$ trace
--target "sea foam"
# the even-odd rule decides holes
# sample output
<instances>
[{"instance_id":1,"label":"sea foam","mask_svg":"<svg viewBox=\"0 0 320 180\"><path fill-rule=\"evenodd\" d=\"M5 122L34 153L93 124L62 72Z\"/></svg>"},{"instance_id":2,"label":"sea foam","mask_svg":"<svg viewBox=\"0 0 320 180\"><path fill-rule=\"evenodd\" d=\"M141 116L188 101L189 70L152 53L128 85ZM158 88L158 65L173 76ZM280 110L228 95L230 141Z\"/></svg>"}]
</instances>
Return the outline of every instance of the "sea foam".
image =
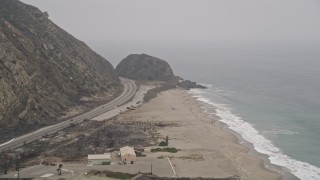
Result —
<instances>
[{"instance_id":1,"label":"sea foam","mask_svg":"<svg viewBox=\"0 0 320 180\"><path fill-rule=\"evenodd\" d=\"M294 159L286 155L269 140L260 134L253 126L253 125L245 121L239 116L235 115L228 106L229 105L215 103L209 99L204 96L206 90L193 89L189 92L199 101L205 103L208 108L214 108L216 115L220 117L220 121L226 123L230 129L241 135L242 138L249 142L253 144L255 150L260 153L268 155L268 158L272 164L278 165L286 168L293 174L300 179L305 180L320 180L320 168L312 165L306 162L302 162Z\"/></svg>"}]
</instances>

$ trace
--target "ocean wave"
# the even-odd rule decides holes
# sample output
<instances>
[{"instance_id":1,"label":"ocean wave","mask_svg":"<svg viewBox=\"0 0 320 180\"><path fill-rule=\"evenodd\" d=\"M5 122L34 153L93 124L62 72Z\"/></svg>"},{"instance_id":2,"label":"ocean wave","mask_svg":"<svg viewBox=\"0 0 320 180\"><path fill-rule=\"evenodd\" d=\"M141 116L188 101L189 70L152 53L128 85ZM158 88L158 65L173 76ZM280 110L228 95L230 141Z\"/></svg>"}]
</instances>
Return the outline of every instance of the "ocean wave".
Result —
<instances>
[{"instance_id":1,"label":"ocean wave","mask_svg":"<svg viewBox=\"0 0 320 180\"><path fill-rule=\"evenodd\" d=\"M269 131L263 131L262 134L265 135L270 135L274 136L283 135L292 135L299 134L299 132L296 132L284 129L273 129Z\"/></svg>"},{"instance_id":2,"label":"ocean wave","mask_svg":"<svg viewBox=\"0 0 320 180\"><path fill-rule=\"evenodd\" d=\"M220 120L228 125L230 129L241 135L242 138L249 142L253 144L255 150L260 153L265 154L269 156L268 158L272 164L278 165L286 168L293 174L299 178L303 180L320 180L320 168L312 165L306 162L302 162L294 159L284 154L278 147L274 146L272 142L260 134L253 126L253 125L245 121L239 116L233 114L230 108L225 104L220 104L212 102L211 100L202 95L206 93L202 90L191 90L190 92L199 101L206 104L210 108L215 108L216 115L220 117ZM289 133L289 131L286 132Z\"/></svg>"}]
</instances>

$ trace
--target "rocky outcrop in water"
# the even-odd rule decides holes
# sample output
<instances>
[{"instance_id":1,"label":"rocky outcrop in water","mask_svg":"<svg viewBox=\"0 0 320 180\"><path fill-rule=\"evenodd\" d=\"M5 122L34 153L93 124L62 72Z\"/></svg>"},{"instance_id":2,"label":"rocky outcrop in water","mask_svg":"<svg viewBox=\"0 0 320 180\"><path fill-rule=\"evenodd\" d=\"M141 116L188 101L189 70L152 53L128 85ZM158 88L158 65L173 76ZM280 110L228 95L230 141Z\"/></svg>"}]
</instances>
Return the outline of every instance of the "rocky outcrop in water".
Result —
<instances>
[{"instance_id":1,"label":"rocky outcrop in water","mask_svg":"<svg viewBox=\"0 0 320 180\"><path fill-rule=\"evenodd\" d=\"M193 82L189 80L181 80L177 83L177 87L178 86L180 87L188 90L196 88L200 89L204 89L208 88L204 86L196 83L197 82Z\"/></svg>"},{"instance_id":2,"label":"rocky outcrop in water","mask_svg":"<svg viewBox=\"0 0 320 180\"><path fill-rule=\"evenodd\" d=\"M42 12L33 6L27 5L17 0L1 0L0 3L0 133L0 141L4 138L3 134L17 134L28 131L41 126L54 123L71 108L80 104L85 104L84 99L88 100L94 96L104 95L106 101L114 96L119 92L121 88L118 77L110 63L102 57L91 50L88 46L60 28L48 19L48 14Z\"/></svg>"}]
</instances>

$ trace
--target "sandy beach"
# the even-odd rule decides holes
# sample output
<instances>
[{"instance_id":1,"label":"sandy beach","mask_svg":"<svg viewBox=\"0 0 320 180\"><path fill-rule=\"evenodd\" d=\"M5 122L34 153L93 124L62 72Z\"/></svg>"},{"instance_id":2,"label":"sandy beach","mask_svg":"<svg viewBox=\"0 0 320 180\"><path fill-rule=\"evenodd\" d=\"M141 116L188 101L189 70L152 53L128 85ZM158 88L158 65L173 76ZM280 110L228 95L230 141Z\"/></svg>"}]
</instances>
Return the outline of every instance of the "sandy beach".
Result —
<instances>
[{"instance_id":1,"label":"sandy beach","mask_svg":"<svg viewBox=\"0 0 320 180\"><path fill-rule=\"evenodd\" d=\"M165 122L172 125L161 128L158 132L160 137L164 138L169 135L169 147L174 147L182 150L177 153L153 153L154 156L169 156L178 177L213 177L217 178L235 176L240 176L241 179L282 179L283 176L266 168L263 160L248 154L249 148L239 144L236 136L225 130L224 125L213 119L208 118L206 114L202 112L202 110L197 100L184 90L169 90L160 94L149 102L144 104L139 108L135 110L119 116L118 120L123 121Z\"/></svg>"}]
</instances>

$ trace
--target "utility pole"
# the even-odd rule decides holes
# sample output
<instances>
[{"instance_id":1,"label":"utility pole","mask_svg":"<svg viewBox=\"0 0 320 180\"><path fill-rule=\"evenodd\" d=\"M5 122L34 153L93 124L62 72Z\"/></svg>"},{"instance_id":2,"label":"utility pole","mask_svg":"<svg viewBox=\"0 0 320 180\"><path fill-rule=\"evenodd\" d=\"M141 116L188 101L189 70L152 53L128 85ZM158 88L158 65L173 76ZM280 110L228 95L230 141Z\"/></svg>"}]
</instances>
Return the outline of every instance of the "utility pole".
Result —
<instances>
[{"instance_id":1,"label":"utility pole","mask_svg":"<svg viewBox=\"0 0 320 180\"><path fill-rule=\"evenodd\" d=\"M59 164L58 167L57 172L58 170L58 175L61 175L62 174L61 171L63 165L61 164Z\"/></svg>"},{"instance_id":2,"label":"utility pole","mask_svg":"<svg viewBox=\"0 0 320 180\"><path fill-rule=\"evenodd\" d=\"M20 155L18 154L15 161L17 162L15 162L16 168L18 179L20 179L19 173L20 169Z\"/></svg>"},{"instance_id":3,"label":"utility pole","mask_svg":"<svg viewBox=\"0 0 320 180\"><path fill-rule=\"evenodd\" d=\"M152 163L151 165L151 176L152 174Z\"/></svg>"},{"instance_id":4,"label":"utility pole","mask_svg":"<svg viewBox=\"0 0 320 180\"><path fill-rule=\"evenodd\" d=\"M104 121L104 139L106 139L106 118Z\"/></svg>"},{"instance_id":5,"label":"utility pole","mask_svg":"<svg viewBox=\"0 0 320 180\"><path fill-rule=\"evenodd\" d=\"M170 145L168 143L169 138L170 137L166 136L166 146Z\"/></svg>"}]
</instances>

